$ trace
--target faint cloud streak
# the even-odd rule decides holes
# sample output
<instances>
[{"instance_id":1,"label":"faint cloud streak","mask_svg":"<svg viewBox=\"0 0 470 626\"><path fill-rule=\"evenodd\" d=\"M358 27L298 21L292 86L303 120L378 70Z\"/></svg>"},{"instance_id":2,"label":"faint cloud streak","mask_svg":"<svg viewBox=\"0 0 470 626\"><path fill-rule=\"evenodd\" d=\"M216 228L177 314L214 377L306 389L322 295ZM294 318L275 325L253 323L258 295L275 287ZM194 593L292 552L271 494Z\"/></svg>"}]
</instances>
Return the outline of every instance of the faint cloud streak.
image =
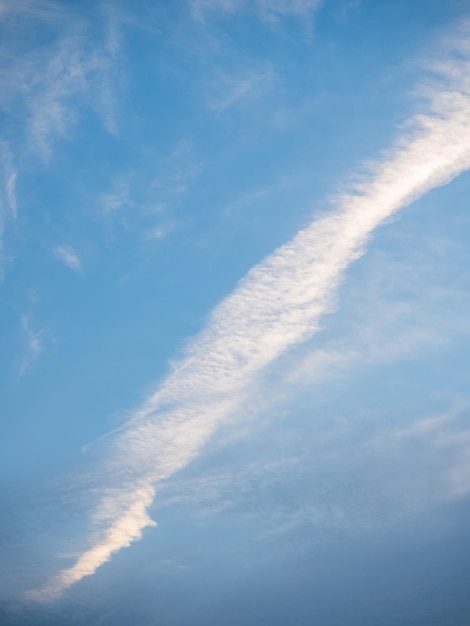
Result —
<instances>
[{"instance_id":1,"label":"faint cloud streak","mask_svg":"<svg viewBox=\"0 0 470 626\"><path fill-rule=\"evenodd\" d=\"M252 1L248 0L189 0L193 15L196 19L203 20L205 16L212 13L227 14L232 14L236 12L255 12L264 20L270 22L277 21L281 18L292 17L304 20L310 18L323 2L323 0L256 0Z\"/></svg>"},{"instance_id":2,"label":"faint cloud streak","mask_svg":"<svg viewBox=\"0 0 470 626\"><path fill-rule=\"evenodd\" d=\"M250 101L257 98L272 88L276 76L272 68L268 68L239 75L223 74L219 75L212 90L212 94L208 98L208 102L209 106L219 112L223 112L232 107L240 104L245 101Z\"/></svg>"},{"instance_id":3,"label":"faint cloud streak","mask_svg":"<svg viewBox=\"0 0 470 626\"><path fill-rule=\"evenodd\" d=\"M60 260L68 267L73 270L80 270L80 261L79 257L74 249L70 246L57 246L54 251L56 256Z\"/></svg>"},{"instance_id":4,"label":"faint cloud streak","mask_svg":"<svg viewBox=\"0 0 470 626\"><path fill-rule=\"evenodd\" d=\"M3 253L3 235L6 223L9 218L17 218L17 199L16 195L17 171L13 164L13 157L9 145L4 141L0 141L0 278L2 277Z\"/></svg>"},{"instance_id":5,"label":"faint cloud streak","mask_svg":"<svg viewBox=\"0 0 470 626\"><path fill-rule=\"evenodd\" d=\"M34 330L31 324L30 316L26 314L21 317L21 325L26 341L26 353L22 360L19 369L20 376L23 376L43 350L43 345L41 339L44 330Z\"/></svg>"},{"instance_id":6,"label":"faint cloud streak","mask_svg":"<svg viewBox=\"0 0 470 626\"><path fill-rule=\"evenodd\" d=\"M116 99L110 76L117 85L122 82L117 74L115 61L119 51L118 15L110 9L105 16L102 35L94 36L95 25L86 20L70 5L44 0L26 0L19 2L0 0L0 36L3 40L0 55L0 80L2 84L0 107L4 120L0 142L0 264L5 260L2 246L7 217L16 217L17 211L16 191L18 171L14 164L22 161L28 152L48 162L52 157L55 143L58 138L67 136L79 118L82 108L87 107L97 111L106 129L112 134L117 134ZM31 52L31 40L42 28L45 34Z\"/></svg>"}]
</instances>

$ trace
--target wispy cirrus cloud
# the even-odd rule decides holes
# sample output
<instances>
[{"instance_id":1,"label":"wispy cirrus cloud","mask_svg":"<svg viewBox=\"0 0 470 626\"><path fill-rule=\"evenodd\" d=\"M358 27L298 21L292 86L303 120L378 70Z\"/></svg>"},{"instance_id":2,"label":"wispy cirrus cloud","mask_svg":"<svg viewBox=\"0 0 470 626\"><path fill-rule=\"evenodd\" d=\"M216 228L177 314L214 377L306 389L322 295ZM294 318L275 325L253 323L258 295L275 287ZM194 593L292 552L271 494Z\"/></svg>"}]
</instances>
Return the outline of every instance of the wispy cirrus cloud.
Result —
<instances>
[{"instance_id":1,"label":"wispy cirrus cloud","mask_svg":"<svg viewBox=\"0 0 470 626\"><path fill-rule=\"evenodd\" d=\"M68 136L79 120L83 108L95 110L101 118L104 127L111 133L117 133L116 99L114 89L122 83L121 72L117 70L115 61L119 53L120 39L117 14L110 10L100 17L101 31L70 6L45 0L33 1L21 2L3 1L0 5L0 36L3 40L0 55L0 80L2 84L0 107L4 120L0 140L0 245L8 216L17 214L16 186L19 170L16 164L26 162L25 155L39 156L46 163L51 160L57 141ZM40 29L46 33L42 41L31 50L31 41Z\"/></svg>"},{"instance_id":2,"label":"wispy cirrus cloud","mask_svg":"<svg viewBox=\"0 0 470 626\"><path fill-rule=\"evenodd\" d=\"M266 67L261 69L239 74L220 73L213 82L208 99L209 106L218 112L223 112L246 101L251 101L271 90L277 76L271 67Z\"/></svg>"},{"instance_id":3,"label":"wispy cirrus cloud","mask_svg":"<svg viewBox=\"0 0 470 626\"><path fill-rule=\"evenodd\" d=\"M314 424L308 432L294 434L283 427L282 435L273 435L263 429L261 436L264 441L261 454L254 460L244 458L242 449L247 442L243 439L234 440L224 447L223 460L218 462L216 467L205 459L191 473L187 472L161 485L159 499L160 509L181 505L185 507L187 515L203 525L210 524L215 517L228 514L233 517L256 520L255 541L267 542L273 537L293 533L305 524L314 528L317 539L319 529L333 531L339 529L356 532L358 528L387 523L409 514L464 496L470 491L470 470L468 444L470 437L468 398L438 415L415 418L404 426L393 426L388 422L370 416L364 428L364 418L354 420L337 418L330 413L310 420ZM284 446L279 445L276 436L283 437ZM310 533L302 541L310 542Z\"/></svg>"},{"instance_id":4,"label":"wispy cirrus cloud","mask_svg":"<svg viewBox=\"0 0 470 626\"><path fill-rule=\"evenodd\" d=\"M114 222L128 230L135 230L143 234L146 240L162 240L174 229L173 211L187 196L194 182L199 176L204 167L203 161L195 150L191 140L183 137L179 139L167 154L145 154L145 161L138 167L134 166L125 173L115 176L110 182L108 191L98 196L98 203L102 210L102 216L110 222Z\"/></svg>"},{"instance_id":5,"label":"wispy cirrus cloud","mask_svg":"<svg viewBox=\"0 0 470 626\"><path fill-rule=\"evenodd\" d=\"M51 20L56 19L62 10L58 3L45 0L24 0L20 3L9 0L2 0L0 3L0 22L8 22L10 26L20 19L32 19Z\"/></svg>"},{"instance_id":6,"label":"wispy cirrus cloud","mask_svg":"<svg viewBox=\"0 0 470 626\"><path fill-rule=\"evenodd\" d=\"M376 373L398 365L412 364L415 380L419 381L426 372L469 338L470 326L466 313L470 305L464 277L455 270L468 262L468 251L442 230L436 233L432 218L427 225L407 221L391 230L392 251L376 245L368 254L368 261L355 271L341 290L342 313L328 319L326 337L317 337L293 350L271 368L256 394L212 440L200 459L183 472L159 485L158 510L183 505L185 518L204 526L235 518L234 524L255 521L255 541L265 542L280 535L297 533L302 526L314 527L309 536L387 524L463 495L470 489L468 453L468 400L440 388L438 402L448 405L439 417L418 416L420 402L414 402L410 408L406 400L400 410L385 408L379 414L369 406L378 391L372 381L380 380ZM401 397L404 389L392 379L393 396ZM395 247L407 242L406 256L402 257ZM354 388L362 389L359 406L355 404ZM413 396L408 378L405 384L406 396ZM256 441L256 461L248 450L253 450ZM343 398L338 404L332 397Z\"/></svg>"},{"instance_id":7,"label":"wispy cirrus cloud","mask_svg":"<svg viewBox=\"0 0 470 626\"><path fill-rule=\"evenodd\" d=\"M38 68L36 61L29 60L21 69L23 73L23 81L30 86L27 98L24 102L28 111L27 126L28 140L32 149L37 151L43 158L48 159L52 155L53 143L56 138L66 136L71 126L75 124L79 115L76 103L98 109L107 128L112 134L117 131L114 99L110 85L109 75L114 51L113 47L109 48L106 43L102 46L98 45L89 49L82 43L87 37L85 26L76 30L63 38L51 52L50 56L43 61L45 68Z\"/></svg>"},{"instance_id":8,"label":"wispy cirrus cloud","mask_svg":"<svg viewBox=\"0 0 470 626\"><path fill-rule=\"evenodd\" d=\"M390 429L368 442L365 448L372 450L382 457L387 456L395 460L399 458L401 463L407 451L412 450L407 456L417 461L417 465L423 465L429 470L425 472L417 472L403 476L402 472L398 472L403 484L401 495L419 504L427 498L437 501L444 501L468 495L470 491L470 456L468 450L470 435L469 407L467 398L448 411L438 415L428 416L415 420L411 425Z\"/></svg>"},{"instance_id":9,"label":"wispy cirrus cloud","mask_svg":"<svg viewBox=\"0 0 470 626\"><path fill-rule=\"evenodd\" d=\"M73 270L80 270L80 259L78 255L74 249L70 246L58 246L53 250L58 259L62 261L66 266Z\"/></svg>"},{"instance_id":10,"label":"wispy cirrus cloud","mask_svg":"<svg viewBox=\"0 0 470 626\"><path fill-rule=\"evenodd\" d=\"M7 142L0 140L0 277L2 276L3 254L3 234L8 219L16 218L17 212L17 206L16 187L18 171L14 165L11 150Z\"/></svg>"},{"instance_id":11,"label":"wispy cirrus cloud","mask_svg":"<svg viewBox=\"0 0 470 626\"><path fill-rule=\"evenodd\" d=\"M29 314L24 314L21 319L21 325L25 340L26 345L25 348L25 352L20 365L19 370L20 375L23 376L43 350L43 344L42 339L43 333L42 329L38 330L34 328Z\"/></svg>"},{"instance_id":12,"label":"wispy cirrus cloud","mask_svg":"<svg viewBox=\"0 0 470 626\"><path fill-rule=\"evenodd\" d=\"M323 2L323 0L256 0L252 1L248 0L189 0L193 15L198 19L203 19L205 16L215 12L225 14L232 14L237 11L252 12L256 13L263 19L267 21L276 21L284 17L293 17L301 19L306 19L310 18Z\"/></svg>"},{"instance_id":13,"label":"wispy cirrus cloud","mask_svg":"<svg viewBox=\"0 0 470 626\"><path fill-rule=\"evenodd\" d=\"M441 84L433 91L426 110L404 127L395 146L368 168L368 173L348 190L333 200L332 210L319 217L249 272L232 294L213 311L205 328L188 347L185 358L176 363L157 391L109 441L100 471L104 477L103 497L93 516L96 528L88 547L73 566L65 569L43 587L29 594L30 599L45 600L57 597L73 584L94 572L116 552L141 536L143 529L154 524L147 512L157 485L194 460L221 423L236 412L253 391L259 378L270 364L290 349L313 336L319 328L320 318L331 309L333 299L349 265L362 255L373 232L399 210L434 188L446 184L470 166L470 90L467 84L454 84L453 75L470 69L470 59L466 51L469 33L465 30L460 46L441 68Z\"/></svg>"},{"instance_id":14,"label":"wispy cirrus cloud","mask_svg":"<svg viewBox=\"0 0 470 626\"><path fill-rule=\"evenodd\" d=\"M4 46L0 60L0 72L3 86L0 102L5 115L17 116L22 111L23 126L12 124L12 128L16 129L16 143L27 144L28 148L47 160L51 155L54 139L64 135L77 119L79 106L88 106L99 111L108 130L115 133L114 97L111 93L110 75L115 57L119 48L119 37L113 14L109 14L102 38L91 33L91 25L79 15L61 5L49 2L29 3L10 3L5 10L5 30L12 22L16 29L14 36L6 29ZM48 43L36 48L32 55L27 42L39 23L47 26L49 37Z\"/></svg>"},{"instance_id":15,"label":"wispy cirrus cloud","mask_svg":"<svg viewBox=\"0 0 470 626\"><path fill-rule=\"evenodd\" d=\"M332 338L321 345L315 342L307 343L286 357L281 365L280 372L285 385L294 389L306 389L333 380L350 376L369 368L396 361L416 360L437 349L443 349L459 342L470 335L470 324L466 315L461 313L470 305L470 298L462 283L455 280L453 272L456 266L446 267L445 259L435 259L432 265L433 279L429 280L430 266L429 259L436 256L436 235L428 232L429 241L418 251L408 256L406 262L377 255L373 261L374 269L348 283L349 292L355 294L348 302L348 313L346 326ZM453 241L454 257L464 265L467 259L466 253L460 256ZM419 234L425 239L422 227ZM403 290L408 294L404 299Z\"/></svg>"}]
</instances>

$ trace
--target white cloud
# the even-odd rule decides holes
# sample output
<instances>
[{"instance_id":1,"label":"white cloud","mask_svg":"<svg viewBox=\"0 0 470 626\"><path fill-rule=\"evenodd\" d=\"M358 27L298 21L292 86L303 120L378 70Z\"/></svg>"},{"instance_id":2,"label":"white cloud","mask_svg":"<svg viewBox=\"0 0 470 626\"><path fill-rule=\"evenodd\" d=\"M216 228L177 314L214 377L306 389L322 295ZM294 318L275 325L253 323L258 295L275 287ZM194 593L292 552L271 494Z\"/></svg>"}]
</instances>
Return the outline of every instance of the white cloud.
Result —
<instances>
[{"instance_id":1,"label":"white cloud","mask_svg":"<svg viewBox=\"0 0 470 626\"><path fill-rule=\"evenodd\" d=\"M367 175L349 191L336 198L332 212L321 216L249 272L233 293L214 310L206 327L188 348L185 358L174 364L169 376L110 443L100 471L112 478L93 519L100 530L99 538L86 550L72 568L65 569L47 586L34 592L37 599L57 596L84 576L90 575L115 552L140 536L141 529L154 524L145 513L154 485L183 468L195 458L220 424L236 411L252 391L257 379L272 362L291 348L313 336L318 329L321 316L331 309L332 300L348 266L363 254L367 242L374 230L399 210L431 189L447 183L470 166L470 90L464 84L458 92L451 79L454 66L469 69L470 61L466 58L449 62L442 82L450 76L450 84L434 93L427 112L414 118L403 132L396 146L372 167ZM143 493L141 505L135 499L135 493Z\"/></svg>"},{"instance_id":2,"label":"white cloud","mask_svg":"<svg viewBox=\"0 0 470 626\"><path fill-rule=\"evenodd\" d=\"M158 226L150 230L146 234L146 238L150 240L161 240L167 237L171 232L173 227L172 224L163 224L165 225Z\"/></svg>"},{"instance_id":3,"label":"white cloud","mask_svg":"<svg viewBox=\"0 0 470 626\"><path fill-rule=\"evenodd\" d=\"M25 336L26 348L25 354L20 365L19 372L22 377L32 364L43 350L43 344L41 338L43 334L43 330L36 330L32 327L30 315L26 314L21 317L21 324L24 335Z\"/></svg>"},{"instance_id":4,"label":"white cloud","mask_svg":"<svg viewBox=\"0 0 470 626\"><path fill-rule=\"evenodd\" d=\"M415 251L407 252L407 258L398 260L391 255L378 254L368 265L368 271L353 278L348 284L349 299L345 305L348 309L347 317L334 337L320 345L316 342L307 343L290 353L281 364L280 373L285 387L298 390L312 388L329 380L353 376L368 368L399 360L419 359L437 349L454 344L470 334L470 323L465 312L470 305L470 296L462 287L451 280L455 266L445 268L446 263L441 259L435 259L437 245L445 246L445 240L436 241L435 234L421 228ZM456 262L465 265L467 254ZM412 246L419 233L415 232L411 237ZM453 241L454 258L458 255ZM434 263L430 265L430 259L434 259Z\"/></svg>"},{"instance_id":5,"label":"white cloud","mask_svg":"<svg viewBox=\"0 0 470 626\"><path fill-rule=\"evenodd\" d=\"M109 132L116 133L116 99L111 88L110 74L118 85L121 81L116 76L114 61L119 51L119 37L116 25L117 18L112 11L108 11L104 35L95 41L89 24L68 6L45 0L26 0L19 2L0 0L0 24L2 43L0 54L0 109L4 117L0 144L0 271L3 260L2 240L8 216L16 217L17 211L16 185L18 173L15 163L24 160L25 152L29 151L47 160L52 157L55 140L68 134L78 117L81 105L97 110ZM48 30L43 39L47 42L31 51L31 31Z\"/></svg>"},{"instance_id":6,"label":"white cloud","mask_svg":"<svg viewBox=\"0 0 470 626\"><path fill-rule=\"evenodd\" d=\"M269 21L277 20L283 17L293 17L303 19L308 19L322 5L323 0L189 0L193 15L198 19L202 19L207 15L215 12L225 14L231 14L237 11L255 12L263 19Z\"/></svg>"},{"instance_id":7,"label":"white cloud","mask_svg":"<svg viewBox=\"0 0 470 626\"><path fill-rule=\"evenodd\" d=\"M70 246L57 246L55 249L55 253L58 258L67 266L71 269L76 270L80 269L80 261L79 257L74 249Z\"/></svg>"},{"instance_id":8,"label":"white cloud","mask_svg":"<svg viewBox=\"0 0 470 626\"><path fill-rule=\"evenodd\" d=\"M84 555L78 559L74 567L50 582L48 586L39 592L30 592L29 599L36 600L54 599L57 595L57 590L64 586L69 587L84 577L93 574L97 567L110 559L112 554L129 545L142 537L142 529L148 526L157 526L147 515L147 509L151 504L155 496L155 490L148 485L144 485L141 489L137 488L127 495L126 510L111 526L102 541L96 544Z\"/></svg>"},{"instance_id":9,"label":"white cloud","mask_svg":"<svg viewBox=\"0 0 470 626\"><path fill-rule=\"evenodd\" d=\"M16 120L20 110L23 123L21 141L45 160L51 157L54 142L57 138L66 134L77 119L80 106L85 105L98 111L107 129L112 133L116 132L115 98L111 88L110 75L114 73L114 61L119 51L119 39L114 12L108 12L104 35L95 41L89 24L69 7L50 2L25 2L0 5L7 30L0 60L0 75L3 87L0 97L0 103L5 113L14 115ZM47 22L48 42L31 53L28 36L31 29L40 27L38 22L43 23Z\"/></svg>"},{"instance_id":10,"label":"white cloud","mask_svg":"<svg viewBox=\"0 0 470 626\"><path fill-rule=\"evenodd\" d=\"M208 99L209 106L219 112L222 112L245 101L249 101L255 99L271 89L276 77L272 68L268 67L257 71L251 71L247 73L238 75L225 73L219 75L215 81Z\"/></svg>"},{"instance_id":11,"label":"white cloud","mask_svg":"<svg viewBox=\"0 0 470 626\"><path fill-rule=\"evenodd\" d=\"M294 16L300 18L308 18L317 10L323 2L323 0L258 0L259 7L262 14L272 17Z\"/></svg>"},{"instance_id":12,"label":"white cloud","mask_svg":"<svg viewBox=\"0 0 470 626\"><path fill-rule=\"evenodd\" d=\"M17 175L17 171L10 170L7 175L6 188L6 193L7 203L14 217L16 217L17 213L16 185Z\"/></svg>"},{"instance_id":13,"label":"white cloud","mask_svg":"<svg viewBox=\"0 0 470 626\"><path fill-rule=\"evenodd\" d=\"M29 111L29 134L32 147L40 153L43 158L49 158L52 153L52 145L55 137L66 135L71 125L75 123L78 115L76 104L83 102L96 109L98 103L105 125L111 133L116 132L113 98L110 91L108 74L110 70L111 60L108 50L97 47L90 52L85 52L81 41L84 36L80 31L63 39L48 58L42 60L43 67L38 67L36 63L30 63L25 69L30 75L25 78L30 87L27 104Z\"/></svg>"},{"instance_id":14,"label":"white cloud","mask_svg":"<svg viewBox=\"0 0 470 626\"><path fill-rule=\"evenodd\" d=\"M115 182L113 186L114 188L112 192L102 194L100 200L106 214L111 214L116 212L123 208L134 207L135 203L130 194L128 179L121 178Z\"/></svg>"},{"instance_id":15,"label":"white cloud","mask_svg":"<svg viewBox=\"0 0 470 626\"><path fill-rule=\"evenodd\" d=\"M377 415L366 417L356 414L354 419L345 419L328 410L323 416L316 411L308 412L310 425L302 432L284 425L281 434L274 429L258 431L256 460L247 460L243 453L245 440L234 440L222 450L215 445L197 467L160 485L159 507L185 506L184 514L203 525L211 524L213 516L226 514L234 523L249 519L255 523L254 540L263 542L297 530L304 524L314 528L301 539L307 542L336 530L356 532L358 528L384 526L399 519L467 495L470 491L470 435L468 398L437 416L416 418L405 426L392 426L389 420L377 420Z\"/></svg>"},{"instance_id":16,"label":"white cloud","mask_svg":"<svg viewBox=\"0 0 470 626\"><path fill-rule=\"evenodd\" d=\"M0 22L8 22L9 25L19 19L30 19L51 20L56 19L61 12L61 8L57 3L44 0L22 0L22 2L15 2L11 0L0 0Z\"/></svg>"},{"instance_id":17,"label":"white cloud","mask_svg":"<svg viewBox=\"0 0 470 626\"><path fill-rule=\"evenodd\" d=\"M422 501L431 500L442 502L468 495L470 491L470 459L469 450L470 436L469 407L467 399L447 412L436 416L420 418L407 427L389 429L369 442L366 447L374 451L382 458L398 458L401 471L410 464L410 460L403 462L406 456L417 466L422 465L426 467L426 472L412 471L400 477L402 482L399 497L407 498L412 502L420 505Z\"/></svg>"},{"instance_id":18,"label":"white cloud","mask_svg":"<svg viewBox=\"0 0 470 626\"><path fill-rule=\"evenodd\" d=\"M172 147L170 151L165 154L155 152L151 159L146 152L144 161L126 172L111 179L108 191L98 196L98 203L102 210L103 217L118 226L141 233L148 240L159 240L167 236L175 227L174 222L171 218L171 212L186 196L203 168L203 162L195 150L191 139L181 138Z\"/></svg>"},{"instance_id":19,"label":"white cloud","mask_svg":"<svg viewBox=\"0 0 470 626\"><path fill-rule=\"evenodd\" d=\"M13 159L9 145L5 142L0 140L0 278L2 275L3 253L3 235L8 218L16 218L17 214L17 202L16 191L17 171L13 164Z\"/></svg>"}]
</instances>

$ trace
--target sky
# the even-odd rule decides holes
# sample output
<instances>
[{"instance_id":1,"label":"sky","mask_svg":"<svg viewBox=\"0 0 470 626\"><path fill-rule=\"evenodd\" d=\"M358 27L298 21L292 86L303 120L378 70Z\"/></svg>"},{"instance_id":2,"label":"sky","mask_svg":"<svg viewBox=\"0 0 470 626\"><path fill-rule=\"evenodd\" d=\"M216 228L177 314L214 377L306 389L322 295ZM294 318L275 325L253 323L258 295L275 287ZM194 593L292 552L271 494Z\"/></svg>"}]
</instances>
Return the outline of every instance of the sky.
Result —
<instances>
[{"instance_id":1,"label":"sky","mask_svg":"<svg viewBox=\"0 0 470 626\"><path fill-rule=\"evenodd\" d=\"M466 626L470 612L470 543L467 530L470 519L470 279L470 4L465 0L210 0L100 1L0 0L0 407L0 626L58 625L169 626L216 625Z\"/></svg>"}]
</instances>

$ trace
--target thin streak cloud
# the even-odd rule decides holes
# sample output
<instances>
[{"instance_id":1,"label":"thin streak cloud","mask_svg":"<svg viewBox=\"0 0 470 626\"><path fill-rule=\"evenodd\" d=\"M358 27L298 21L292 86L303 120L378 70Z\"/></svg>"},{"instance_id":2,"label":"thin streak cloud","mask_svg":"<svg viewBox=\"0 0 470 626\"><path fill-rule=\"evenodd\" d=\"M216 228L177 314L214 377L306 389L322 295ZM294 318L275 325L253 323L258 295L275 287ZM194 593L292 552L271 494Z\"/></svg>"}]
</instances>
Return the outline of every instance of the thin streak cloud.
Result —
<instances>
[{"instance_id":1,"label":"thin streak cloud","mask_svg":"<svg viewBox=\"0 0 470 626\"><path fill-rule=\"evenodd\" d=\"M470 167L470 90L467 84L454 84L452 77L469 71L469 58L457 58L442 65L441 85L447 81L447 85L434 93L426 112L410 120L393 148L371 168L369 175L334 200L331 212L318 218L249 272L232 294L213 311L205 328L189 347L185 358L173 365L172 371L157 391L113 438L100 467L102 475L110 477L104 488L104 495L92 519L98 531L74 566L65 569L43 587L27 594L29 598L44 601L58 597L73 584L92 574L116 552L141 536L144 528L155 525L146 511L152 503L156 484L184 467L199 455L203 447L221 423L237 411L251 394L258 378L271 363L286 351L313 336L318 330L321 316L329 312L338 287L349 265L364 254L366 244L375 230L398 211L432 189L447 183ZM465 57L465 44L458 53Z\"/></svg>"},{"instance_id":2,"label":"thin streak cloud","mask_svg":"<svg viewBox=\"0 0 470 626\"><path fill-rule=\"evenodd\" d=\"M119 51L119 34L116 24L117 18L110 10L106 16L105 31L99 39L92 39L91 23L80 18L72 8L49 2L29 2L0 4L0 25L4 29L5 40L4 49L0 55L0 72L3 88L0 97L0 106L3 112L13 120L21 109L23 140L32 152L38 154L47 162L51 159L56 140L67 135L78 123L83 106L96 110L109 133L116 134L116 98L111 86L111 75L120 85L120 73L117 78L115 61ZM46 21L50 32L45 44L31 55L27 47L37 20ZM15 142L16 152L20 148L17 136ZM16 27L21 36L13 37ZM3 133L8 133L8 125L4 125Z\"/></svg>"},{"instance_id":3,"label":"thin streak cloud","mask_svg":"<svg viewBox=\"0 0 470 626\"><path fill-rule=\"evenodd\" d=\"M51 20L55 19L60 15L61 9L60 5L54 2L50 2L38 0L24 0L20 3L14 2L7 0L0 0L0 22L10 21L10 23L19 17L32 19Z\"/></svg>"},{"instance_id":4,"label":"thin streak cloud","mask_svg":"<svg viewBox=\"0 0 470 626\"><path fill-rule=\"evenodd\" d=\"M271 89L276 78L275 72L270 67L257 71L253 71L241 76L221 75L217 78L217 88L214 92L208 99L209 106L218 112L222 113L229 109L246 101L250 101L257 98Z\"/></svg>"},{"instance_id":5,"label":"thin streak cloud","mask_svg":"<svg viewBox=\"0 0 470 626\"><path fill-rule=\"evenodd\" d=\"M0 277L2 277L3 247L3 235L8 218L17 218L17 199L16 192L17 176L18 172L14 166L11 151L8 144L0 139Z\"/></svg>"},{"instance_id":6,"label":"thin streak cloud","mask_svg":"<svg viewBox=\"0 0 470 626\"><path fill-rule=\"evenodd\" d=\"M80 259L78 255L74 249L70 246L57 246L55 249L55 253L58 259L62 261L66 266L73 270L80 270Z\"/></svg>"},{"instance_id":7,"label":"thin streak cloud","mask_svg":"<svg viewBox=\"0 0 470 626\"><path fill-rule=\"evenodd\" d=\"M230 14L239 11L256 11L265 21L274 21L280 18L287 17L293 17L301 19L307 19L319 8L324 0L257 0L253 1L239 0L190 0L190 5L194 16L198 19L203 19L206 14L216 12L224 14Z\"/></svg>"},{"instance_id":8,"label":"thin streak cloud","mask_svg":"<svg viewBox=\"0 0 470 626\"><path fill-rule=\"evenodd\" d=\"M2 86L0 97L0 110L5 119L0 134L0 279L4 265L3 238L8 219L17 217L17 192L18 164L25 164L25 154L29 152L39 155L45 162L50 162L54 152L55 141L67 135L78 124L83 106L94 109L98 112L107 131L112 134L117 133L116 100L110 79L117 73L115 60L119 52L119 35L116 23L117 19L111 10L107 12L104 35L96 42L91 38L91 22L81 19L72 7L65 7L64 3L27 0L20 2L0 0L0 24L2 40L0 55L0 79ZM48 26L43 45L30 54L28 46L37 30ZM17 120L21 120L16 133L11 133ZM83 45L88 38L89 44Z\"/></svg>"},{"instance_id":9,"label":"thin streak cloud","mask_svg":"<svg viewBox=\"0 0 470 626\"><path fill-rule=\"evenodd\" d=\"M41 339L43 334L43 330L34 330L31 324L30 315L22 315L21 322L22 329L26 340L26 353L21 363L19 370L20 375L23 376L43 350L43 343Z\"/></svg>"}]
</instances>

